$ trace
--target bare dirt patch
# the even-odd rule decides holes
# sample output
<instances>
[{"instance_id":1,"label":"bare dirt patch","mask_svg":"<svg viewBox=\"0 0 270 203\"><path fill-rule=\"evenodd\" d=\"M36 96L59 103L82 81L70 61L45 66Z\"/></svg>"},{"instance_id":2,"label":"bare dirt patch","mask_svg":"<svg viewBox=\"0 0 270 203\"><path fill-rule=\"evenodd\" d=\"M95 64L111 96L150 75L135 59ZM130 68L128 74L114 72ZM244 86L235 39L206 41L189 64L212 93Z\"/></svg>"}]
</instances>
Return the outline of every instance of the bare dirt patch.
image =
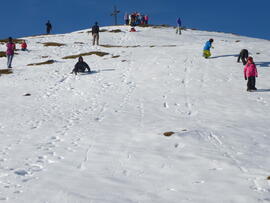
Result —
<instances>
[{"instance_id":1,"label":"bare dirt patch","mask_svg":"<svg viewBox=\"0 0 270 203\"><path fill-rule=\"evenodd\" d=\"M168 132L164 132L163 135L168 137L169 136L173 135L174 133L175 135L175 132L169 131Z\"/></svg>"},{"instance_id":2,"label":"bare dirt patch","mask_svg":"<svg viewBox=\"0 0 270 203\"><path fill-rule=\"evenodd\" d=\"M79 57L82 56L96 55L102 57L109 54L110 53L105 52L95 51L91 52L83 53L80 54L67 56L63 57L63 59L74 59Z\"/></svg>"},{"instance_id":3,"label":"bare dirt patch","mask_svg":"<svg viewBox=\"0 0 270 203\"><path fill-rule=\"evenodd\" d=\"M100 45L101 47L110 48L135 48L140 47L140 45L126 46L114 45L110 45L106 44L108 45Z\"/></svg>"},{"instance_id":4,"label":"bare dirt patch","mask_svg":"<svg viewBox=\"0 0 270 203\"><path fill-rule=\"evenodd\" d=\"M12 39L13 43L23 43L24 40L22 39L18 39L14 38L16 39ZM0 42L1 43L3 44L8 42L8 39L1 39Z\"/></svg>"},{"instance_id":5,"label":"bare dirt patch","mask_svg":"<svg viewBox=\"0 0 270 203\"><path fill-rule=\"evenodd\" d=\"M41 65L52 64L56 62L55 60L48 60L44 62L36 63L29 64L26 66L36 66Z\"/></svg>"},{"instance_id":6,"label":"bare dirt patch","mask_svg":"<svg viewBox=\"0 0 270 203\"><path fill-rule=\"evenodd\" d=\"M0 69L0 75L3 74L12 74L13 73L12 69Z\"/></svg>"},{"instance_id":7,"label":"bare dirt patch","mask_svg":"<svg viewBox=\"0 0 270 203\"><path fill-rule=\"evenodd\" d=\"M43 45L47 47L50 46L56 46L59 47L67 45L65 44L54 42L46 42L41 44L43 44Z\"/></svg>"}]
</instances>

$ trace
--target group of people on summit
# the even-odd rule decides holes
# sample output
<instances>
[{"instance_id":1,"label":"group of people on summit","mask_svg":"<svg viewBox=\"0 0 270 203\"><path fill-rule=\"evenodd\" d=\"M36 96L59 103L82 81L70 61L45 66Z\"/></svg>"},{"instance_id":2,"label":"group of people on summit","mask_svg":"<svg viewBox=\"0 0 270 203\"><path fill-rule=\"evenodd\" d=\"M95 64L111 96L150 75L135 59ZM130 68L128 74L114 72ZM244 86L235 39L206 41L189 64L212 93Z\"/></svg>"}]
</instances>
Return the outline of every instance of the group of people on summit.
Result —
<instances>
[{"instance_id":1,"label":"group of people on summit","mask_svg":"<svg viewBox=\"0 0 270 203\"><path fill-rule=\"evenodd\" d=\"M140 25L147 25L149 20L149 16L147 15L142 14L138 12L135 12L130 14L126 13L125 12L124 19L125 25L129 25L133 26Z\"/></svg>"},{"instance_id":2,"label":"group of people on summit","mask_svg":"<svg viewBox=\"0 0 270 203\"><path fill-rule=\"evenodd\" d=\"M257 90L255 86L256 84L256 78L258 75L257 69L252 57L250 57L247 49L242 49L238 57L237 62L240 62L240 58L244 66L244 77L247 82L247 91ZM134 13L130 15L126 14L125 17L125 21L126 25L134 25L138 23L148 24L148 16L145 16L138 13ZM6 51L7 61L7 67L12 69L12 62L16 48L17 47L10 36L6 45L7 49ZM83 59L81 55L72 72L77 75L78 72L85 72L85 70L91 72L90 68L87 63ZM215 47L212 46L214 39L210 38L205 44L203 50L203 57L207 59L207 58L211 57L211 53L210 49ZM93 45L99 45L99 27L97 21L93 26L91 31L93 39ZM176 33L181 35L181 19L177 17L177 22ZM51 34L52 26L49 20L46 24L46 34ZM27 51L27 45L25 39L21 44L21 51Z\"/></svg>"}]
</instances>

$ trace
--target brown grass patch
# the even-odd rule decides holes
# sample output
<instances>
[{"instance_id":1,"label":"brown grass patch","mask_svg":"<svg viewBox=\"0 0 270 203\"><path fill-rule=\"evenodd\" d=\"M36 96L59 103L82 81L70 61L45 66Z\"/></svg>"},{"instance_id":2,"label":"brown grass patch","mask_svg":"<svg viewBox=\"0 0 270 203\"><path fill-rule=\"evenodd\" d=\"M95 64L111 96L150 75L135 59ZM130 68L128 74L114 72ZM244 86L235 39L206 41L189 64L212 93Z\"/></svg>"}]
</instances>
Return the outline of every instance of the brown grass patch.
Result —
<instances>
[{"instance_id":1,"label":"brown grass patch","mask_svg":"<svg viewBox=\"0 0 270 203\"><path fill-rule=\"evenodd\" d=\"M0 51L0 57L6 57L6 52L2 51Z\"/></svg>"},{"instance_id":2,"label":"brown grass patch","mask_svg":"<svg viewBox=\"0 0 270 203\"><path fill-rule=\"evenodd\" d=\"M41 58L48 58L50 56L41 56Z\"/></svg>"},{"instance_id":3,"label":"brown grass patch","mask_svg":"<svg viewBox=\"0 0 270 203\"><path fill-rule=\"evenodd\" d=\"M239 40L234 41L237 43L241 41Z\"/></svg>"},{"instance_id":4,"label":"brown grass patch","mask_svg":"<svg viewBox=\"0 0 270 203\"><path fill-rule=\"evenodd\" d=\"M105 52L95 51L91 52L85 53L74 55L63 57L63 59L74 59L79 57L82 56L96 55L102 57L109 54L110 53Z\"/></svg>"},{"instance_id":5,"label":"brown grass patch","mask_svg":"<svg viewBox=\"0 0 270 203\"><path fill-rule=\"evenodd\" d=\"M116 56L112 56L112 58L117 58L121 56L119 55L114 55Z\"/></svg>"},{"instance_id":6,"label":"brown grass patch","mask_svg":"<svg viewBox=\"0 0 270 203\"><path fill-rule=\"evenodd\" d=\"M99 45L106 48L122 48L124 46L114 45Z\"/></svg>"},{"instance_id":7,"label":"brown grass patch","mask_svg":"<svg viewBox=\"0 0 270 203\"><path fill-rule=\"evenodd\" d=\"M43 46L57 46L58 47L65 46L65 44L54 42L46 42L41 44L45 45Z\"/></svg>"},{"instance_id":8,"label":"brown grass patch","mask_svg":"<svg viewBox=\"0 0 270 203\"><path fill-rule=\"evenodd\" d=\"M109 30L105 29L102 29L98 32L107 32Z\"/></svg>"},{"instance_id":9,"label":"brown grass patch","mask_svg":"<svg viewBox=\"0 0 270 203\"><path fill-rule=\"evenodd\" d=\"M99 45L106 48L135 48L140 47L140 45L126 46L112 45Z\"/></svg>"},{"instance_id":10,"label":"brown grass patch","mask_svg":"<svg viewBox=\"0 0 270 203\"><path fill-rule=\"evenodd\" d=\"M74 42L74 44L85 44L82 42Z\"/></svg>"},{"instance_id":11,"label":"brown grass patch","mask_svg":"<svg viewBox=\"0 0 270 203\"><path fill-rule=\"evenodd\" d=\"M48 60L48 61L37 63L28 64L27 66L33 66L42 65L51 64L55 63L55 60Z\"/></svg>"},{"instance_id":12,"label":"brown grass patch","mask_svg":"<svg viewBox=\"0 0 270 203\"><path fill-rule=\"evenodd\" d=\"M152 48L156 46L155 45L151 45L148 47Z\"/></svg>"},{"instance_id":13,"label":"brown grass patch","mask_svg":"<svg viewBox=\"0 0 270 203\"><path fill-rule=\"evenodd\" d=\"M267 180L270 180L270 176L269 177L268 175Z\"/></svg>"},{"instance_id":14,"label":"brown grass patch","mask_svg":"<svg viewBox=\"0 0 270 203\"><path fill-rule=\"evenodd\" d=\"M261 53L259 52L255 53L258 55Z\"/></svg>"},{"instance_id":15,"label":"brown grass patch","mask_svg":"<svg viewBox=\"0 0 270 203\"><path fill-rule=\"evenodd\" d=\"M118 33L123 32L119 29L115 29L113 30L108 31L114 33Z\"/></svg>"},{"instance_id":16,"label":"brown grass patch","mask_svg":"<svg viewBox=\"0 0 270 203\"><path fill-rule=\"evenodd\" d=\"M105 29L100 29L99 32L107 32L109 30ZM89 34L92 33L92 30L85 32Z\"/></svg>"},{"instance_id":17,"label":"brown grass patch","mask_svg":"<svg viewBox=\"0 0 270 203\"><path fill-rule=\"evenodd\" d=\"M0 69L0 75L3 74L11 74L14 72L10 69Z\"/></svg>"},{"instance_id":18,"label":"brown grass patch","mask_svg":"<svg viewBox=\"0 0 270 203\"><path fill-rule=\"evenodd\" d=\"M0 57L6 57L6 52L2 51L0 51ZM18 55L18 53L14 53L14 55ZM17 49L16 48L16 50L17 50Z\"/></svg>"},{"instance_id":19,"label":"brown grass patch","mask_svg":"<svg viewBox=\"0 0 270 203\"><path fill-rule=\"evenodd\" d=\"M23 43L24 40L22 39L16 39L16 38L12 40L14 44L15 43ZM8 39L2 39L1 38L0 43L7 43L8 41Z\"/></svg>"},{"instance_id":20,"label":"brown grass patch","mask_svg":"<svg viewBox=\"0 0 270 203\"><path fill-rule=\"evenodd\" d=\"M163 135L166 136L170 136L176 133L174 132L170 131L168 132L164 132Z\"/></svg>"}]
</instances>

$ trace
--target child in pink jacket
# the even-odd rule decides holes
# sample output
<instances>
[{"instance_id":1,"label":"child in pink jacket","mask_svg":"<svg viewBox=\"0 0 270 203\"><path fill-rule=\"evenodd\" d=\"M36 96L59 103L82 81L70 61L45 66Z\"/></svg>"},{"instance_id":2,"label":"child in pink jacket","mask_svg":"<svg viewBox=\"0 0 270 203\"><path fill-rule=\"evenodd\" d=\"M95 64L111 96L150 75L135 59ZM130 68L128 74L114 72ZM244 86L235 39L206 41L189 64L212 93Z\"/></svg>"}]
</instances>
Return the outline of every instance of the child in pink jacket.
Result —
<instances>
[{"instance_id":1,"label":"child in pink jacket","mask_svg":"<svg viewBox=\"0 0 270 203\"><path fill-rule=\"evenodd\" d=\"M256 81L256 77L258 77L257 69L255 63L254 65L253 59L252 57L248 57L246 66L244 68L244 74L245 80L248 80L247 85L247 91L257 90L256 86L255 88Z\"/></svg>"},{"instance_id":2,"label":"child in pink jacket","mask_svg":"<svg viewBox=\"0 0 270 203\"><path fill-rule=\"evenodd\" d=\"M14 54L14 52L16 48L15 43L14 44L11 37L8 38L8 43L6 45L7 49L6 53L7 59L7 64L8 68L12 68L11 63L12 65L12 61Z\"/></svg>"}]
</instances>

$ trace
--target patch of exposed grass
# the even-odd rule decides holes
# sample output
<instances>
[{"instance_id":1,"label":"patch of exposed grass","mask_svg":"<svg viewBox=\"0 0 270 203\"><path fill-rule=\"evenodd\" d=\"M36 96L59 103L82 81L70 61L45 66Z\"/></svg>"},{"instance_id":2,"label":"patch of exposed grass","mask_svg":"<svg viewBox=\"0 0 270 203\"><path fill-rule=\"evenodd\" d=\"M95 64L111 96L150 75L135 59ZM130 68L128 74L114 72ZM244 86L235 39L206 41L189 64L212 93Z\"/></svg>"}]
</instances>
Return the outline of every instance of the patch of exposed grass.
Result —
<instances>
[{"instance_id":1,"label":"patch of exposed grass","mask_svg":"<svg viewBox=\"0 0 270 203\"><path fill-rule=\"evenodd\" d=\"M16 39L16 38L12 40L14 44L15 43L23 43L24 40L22 39ZM7 43L8 41L8 39L2 39L1 38L0 43Z\"/></svg>"},{"instance_id":2,"label":"patch of exposed grass","mask_svg":"<svg viewBox=\"0 0 270 203\"><path fill-rule=\"evenodd\" d=\"M6 57L6 52L2 51L0 51L0 57ZM18 53L14 53L14 55L18 55ZM17 49L16 48L16 50L17 50Z\"/></svg>"},{"instance_id":3,"label":"patch of exposed grass","mask_svg":"<svg viewBox=\"0 0 270 203\"><path fill-rule=\"evenodd\" d=\"M45 45L43 46L57 46L58 47L65 46L65 44L54 42L46 42L41 44Z\"/></svg>"},{"instance_id":4,"label":"patch of exposed grass","mask_svg":"<svg viewBox=\"0 0 270 203\"><path fill-rule=\"evenodd\" d=\"M6 52L2 51L0 51L0 57L6 57Z\"/></svg>"},{"instance_id":5,"label":"patch of exposed grass","mask_svg":"<svg viewBox=\"0 0 270 203\"><path fill-rule=\"evenodd\" d=\"M26 66L35 66L42 65L51 64L55 63L55 60L48 60L44 62L36 63L29 64Z\"/></svg>"},{"instance_id":6,"label":"patch of exposed grass","mask_svg":"<svg viewBox=\"0 0 270 203\"><path fill-rule=\"evenodd\" d=\"M261 53L259 52L255 53L258 55Z\"/></svg>"},{"instance_id":7,"label":"patch of exposed grass","mask_svg":"<svg viewBox=\"0 0 270 203\"><path fill-rule=\"evenodd\" d=\"M128 60L121 60L121 62L126 62Z\"/></svg>"},{"instance_id":8,"label":"patch of exposed grass","mask_svg":"<svg viewBox=\"0 0 270 203\"><path fill-rule=\"evenodd\" d=\"M148 47L152 48L156 46L155 45L151 45Z\"/></svg>"},{"instance_id":9,"label":"patch of exposed grass","mask_svg":"<svg viewBox=\"0 0 270 203\"><path fill-rule=\"evenodd\" d=\"M10 69L0 69L0 74L12 74L14 72Z\"/></svg>"},{"instance_id":10,"label":"patch of exposed grass","mask_svg":"<svg viewBox=\"0 0 270 203\"><path fill-rule=\"evenodd\" d=\"M112 58L117 58L121 56L119 55L116 55L112 56Z\"/></svg>"},{"instance_id":11,"label":"patch of exposed grass","mask_svg":"<svg viewBox=\"0 0 270 203\"><path fill-rule=\"evenodd\" d=\"M241 41L239 40L234 41L237 43Z\"/></svg>"},{"instance_id":12,"label":"patch of exposed grass","mask_svg":"<svg viewBox=\"0 0 270 203\"><path fill-rule=\"evenodd\" d=\"M112 45L99 45L106 48L133 48L140 47L140 45L126 46Z\"/></svg>"},{"instance_id":13,"label":"patch of exposed grass","mask_svg":"<svg viewBox=\"0 0 270 203\"><path fill-rule=\"evenodd\" d=\"M174 132L170 131L168 132L164 132L163 135L166 136L170 136L176 133Z\"/></svg>"},{"instance_id":14,"label":"patch of exposed grass","mask_svg":"<svg viewBox=\"0 0 270 203\"><path fill-rule=\"evenodd\" d=\"M98 32L107 32L109 30L105 29L102 29Z\"/></svg>"},{"instance_id":15,"label":"patch of exposed grass","mask_svg":"<svg viewBox=\"0 0 270 203\"><path fill-rule=\"evenodd\" d=\"M90 52L74 55L67 56L62 58L65 59L74 59L79 57L82 56L96 55L102 57L109 54L110 53L105 52L95 51L91 52Z\"/></svg>"},{"instance_id":16,"label":"patch of exposed grass","mask_svg":"<svg viewBox=\"0 0 270 203\"><path fill-rule=\"evenodd\" d=\"M109 30L105 29L100 29L99 32L107 32ZM90 33L92 33L91 29L90 31L85 32L89 34Z\"/></svg>"},{"instance_id":17,"label":"patch of exposed grass","mask_svg":"<svg viewBox=\"0 0 270 203\"><path fill-rule=\"evenodd\" d=\"M270 180L270 176L269 177L268 175L267 180Z\"/></svg>"},{"instance_id":18,"label":"patch of exposed grass","mask_svg":"<svg viewBox=\"0 0 270 203\"><path fill-rule=\"evenodd\" d=\"M119 29L115 29L113 30L108 31L114 33L118 33L123 32Z\"/></svg>"},{"instance_id":19,"label":"patch of exposed grass","mask_svg":"<svg viewBox=\"0 0 270 203\"><path fill-rule=\"evenodd\" d=\"M41 56L41 58L48 58L50 56Z\"/></svg>"},{"instance_id":20,"label":"patch of exposed grass","mask_svg":"<svg viewBox=\"0 0 270 203\"><path fill-rule=\"evenodd\" d=\"M124 46L114 45L99 45L106 48L120 48Z\"/></svg>"},{"instance_id":21,"label":"patch of exposed grass","mask_svg":"<svg viewBox=\"0 0 270 203\"><path fill-rule=\"evenodd\" d=\"M74 42L74 44L85 44L82 42Z\"/></svg>"}]
</instances>

